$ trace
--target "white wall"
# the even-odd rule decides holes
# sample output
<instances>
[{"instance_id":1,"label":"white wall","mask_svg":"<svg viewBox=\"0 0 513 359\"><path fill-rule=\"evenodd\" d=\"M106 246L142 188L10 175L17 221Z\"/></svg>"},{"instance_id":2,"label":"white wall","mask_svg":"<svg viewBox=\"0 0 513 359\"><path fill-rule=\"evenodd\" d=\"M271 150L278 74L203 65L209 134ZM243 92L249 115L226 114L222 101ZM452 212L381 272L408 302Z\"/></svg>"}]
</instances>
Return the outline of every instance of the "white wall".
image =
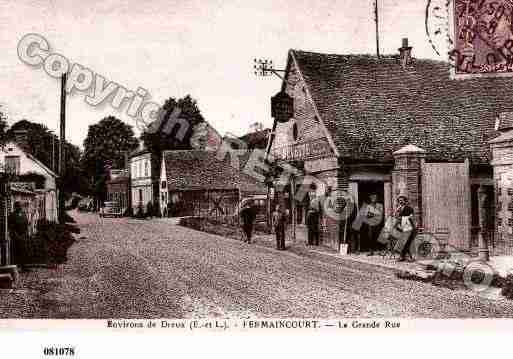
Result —
<instances>
[{"instance_id":1,"label":"white wall","mask_svg":"<svg viewBox=\"0 0 513 359\"><path fill-rule=\"evenodd\" d=\"M7 143L4 148L0 148L0 164L3 168L5 164L5 156L18 156L20 159L20 174L24 174L32 172L39 174L45 177L45 189L56 189L56 182L54 177L49 173L47 169L32 159L14 143Z\"/></svg>"}]
</instances>

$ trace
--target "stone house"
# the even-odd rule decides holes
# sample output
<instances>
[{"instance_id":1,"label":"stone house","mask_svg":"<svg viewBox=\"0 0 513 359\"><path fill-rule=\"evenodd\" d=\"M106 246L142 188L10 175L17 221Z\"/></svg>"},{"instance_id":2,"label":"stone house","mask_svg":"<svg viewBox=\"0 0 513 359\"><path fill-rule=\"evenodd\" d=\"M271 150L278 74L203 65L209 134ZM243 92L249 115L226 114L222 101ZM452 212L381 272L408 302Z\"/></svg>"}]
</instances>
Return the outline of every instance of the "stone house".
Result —
<instances>
[{"instance_id":1,"label":"stone house","mask_svg":"<svg viewBox=\"0 0 513 359\"><path fill-rule=\"evenodd\" d=\"M160 206L163 216L169 207L171 216L220 217L231 216L235 214L240 200L245 197L256 195L265 195L267 191L265 185L242 172L239 168L233 167L229 156L219 160L217 152L212 151L186 150L184 151L164 151L162 158L160 182Z\"/></svg>"},{"instance_id":2,"label":"stone house","mask_svg":"<svg viewBox=\"0 0 513 359\"><path fill-rule=\"evenodd\" d=\"M450 65L440 61L412 58L412 49L405 40L397 55L377 57L368 55L339 55L290 50L281 91L293 98L293 117L284 123L275 120L267 151L268 155L278 162L293 164L301 169L300 174L293 176L284 193L277 192L294 212L298 236L304 223L304 210L308 203L291 200L306 175L312 175L317 181L311 190L318 195L325 195L335 191L345 191L351 194L356 204L361 205L373 191L384 205L386 217L392 215L399 193L406 193L415 212L416 222L420 231L432 233L439 237L445 236L449 244L467 252L476 248L479 231L487 238L494 252L512 251L513 243L509 234L508 240L496 236L494 174L491 149L489 142L500 134L494 127L498 115L513 111L513 93L509 90L511 81L507 78L479 78L464 80L450 79ZM325 215L323 230L324 244L337 249L342 240L349 237L350 227ZM496 148L510 142L511 131L492 144ZM480 195L486 195L487 201L479 201ZM513 220L508 220L507 226L513 226Z\"/></svg>"}]
</instances>

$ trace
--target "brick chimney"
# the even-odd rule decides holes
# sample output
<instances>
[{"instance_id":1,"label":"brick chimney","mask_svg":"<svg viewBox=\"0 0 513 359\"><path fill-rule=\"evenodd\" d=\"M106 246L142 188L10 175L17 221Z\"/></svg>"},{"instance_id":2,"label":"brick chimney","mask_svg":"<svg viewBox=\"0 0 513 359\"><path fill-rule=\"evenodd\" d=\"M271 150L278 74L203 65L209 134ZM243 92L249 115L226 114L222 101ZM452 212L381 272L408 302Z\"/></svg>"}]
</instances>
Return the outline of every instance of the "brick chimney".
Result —
<instances>
[{"instance_id":1,"label":"brick chimney","mask_svg":"<svg viewBox=\"0 0 513 359\"><path fill-rule=\"evenodd\" d=\"M26 152L30 150L30 147L28 141L28 131L26 130L15 130L14 133L14 138L16 143L22 150Z\"/></svg>"},{"instance_id":2,"label":"brick chimney","mask_svg":"<svg viewBox=\"0 0 513 359\"><path fill-rule=\"evenodd\" d=\"M411 53L412 49L412 47L408 46L408 38L403 38L402 41L402 47L398 49L399 51L400 62L402 67L404 68L410 65L411 65L412 59Z\"/></svg>"}]
</instances>

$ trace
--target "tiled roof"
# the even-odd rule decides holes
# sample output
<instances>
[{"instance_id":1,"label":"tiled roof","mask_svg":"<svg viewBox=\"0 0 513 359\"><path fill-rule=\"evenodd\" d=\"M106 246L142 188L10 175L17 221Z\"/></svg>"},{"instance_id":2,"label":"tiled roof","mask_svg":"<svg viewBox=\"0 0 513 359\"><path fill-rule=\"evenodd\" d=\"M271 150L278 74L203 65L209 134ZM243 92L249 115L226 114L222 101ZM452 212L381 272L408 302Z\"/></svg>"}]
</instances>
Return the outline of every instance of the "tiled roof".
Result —
<instances>
[{"instance_id":1,"label":"tiled roof","mask_svg":"<svg viewBox=\"0 0 513 359\"><path fill-rule=\"evenodd\" d=\"M410 143L427 151L427 160L458 160L468 156L473 163L487 163L490 158L488 141L497 136L494 127L498 113L513 111L513 80L509 78L484 78L464 80L450 80L449 64L439 61L414 59L410 67L403 68L393 56L378 58L367 55L333 55L291 50L291 54L297 63L321 117L330 133L341 156L357 160L391 161L393 152Z\"/></svg>"},{"instance_id":2,"label":"tiled roof","mask_svg":"<svg viewBox=\"0 0 513 359\"><path fill-rule=\"evenodd\" d=\"M229 156L225 156L224 160L218 160L216 151L186 150L181 150L177 151L163 151L163 158L165 162L168 190L188 191L193 190L223 190L238 189L249 192L260 192L265 193L265 186L231 165L231 160ZM238 165L245 163L242 159Z\"/></svg>"}]
</instances>

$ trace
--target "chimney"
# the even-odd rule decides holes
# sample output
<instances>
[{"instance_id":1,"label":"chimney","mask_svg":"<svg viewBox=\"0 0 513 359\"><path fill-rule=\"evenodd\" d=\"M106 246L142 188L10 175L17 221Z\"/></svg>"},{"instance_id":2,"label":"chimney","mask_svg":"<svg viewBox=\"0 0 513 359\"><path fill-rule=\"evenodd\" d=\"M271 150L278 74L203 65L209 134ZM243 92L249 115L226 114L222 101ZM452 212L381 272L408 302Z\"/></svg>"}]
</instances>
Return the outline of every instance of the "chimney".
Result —
<instances>
[{"instance_id":1,"label":"chimney","mask_svg":"<svg viewBox=\"0 0 513 359\"><path fill-rule=\"evenodd\" d=\"M15 130L14 132L14 136L16 144L24 151L28 152L30 149L30 147L28 143L28 131L26 130Z\"/></svg>"},{"instance_id":2,"label":"chimney","mask_svg":"<svg viewBox=\"0 0 513 359\"><path fill-rule=\"evenodd\" d=\"M412 60L411 53L412 47L408 46L408 38L403 38L402 41L402 47L397 50L399 50L400 60L401 66L404 68L410 65L411 65Z\"/></svg>"}]
</instances>

